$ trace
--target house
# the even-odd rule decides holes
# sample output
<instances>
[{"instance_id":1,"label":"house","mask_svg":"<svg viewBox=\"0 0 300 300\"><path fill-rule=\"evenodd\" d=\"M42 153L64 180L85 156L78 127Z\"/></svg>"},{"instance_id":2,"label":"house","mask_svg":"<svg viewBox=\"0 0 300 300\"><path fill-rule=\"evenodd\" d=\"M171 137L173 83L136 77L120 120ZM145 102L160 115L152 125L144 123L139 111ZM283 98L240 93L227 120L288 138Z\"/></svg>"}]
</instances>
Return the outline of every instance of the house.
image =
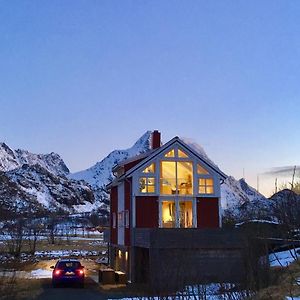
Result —
<instances>
[{"instance_id":1,"label":"house","mask_svg":"<svg viewBox=\"0 0 300 300\"><path fill-rule=\"evenodd\" d=\"M199 280L199 269L207 268L206 272L201 273L204 280L218 276L223 263L225 273L231 276L241 257L239 241L231 233L225 233L220 229L222 225L220 210L220 187L226 176L218 167L179 138L175 137L161 146L161 133L155 130L152 134L152 150L119 163L113 170L116 178L108 187L110 191L110 213L111 217L110 230L110 264L114 269L126 272L130 282L164 282L167 277L169 282L179 280L178 273L182 274L180 281Z\"/></svg>"}]
</instances>

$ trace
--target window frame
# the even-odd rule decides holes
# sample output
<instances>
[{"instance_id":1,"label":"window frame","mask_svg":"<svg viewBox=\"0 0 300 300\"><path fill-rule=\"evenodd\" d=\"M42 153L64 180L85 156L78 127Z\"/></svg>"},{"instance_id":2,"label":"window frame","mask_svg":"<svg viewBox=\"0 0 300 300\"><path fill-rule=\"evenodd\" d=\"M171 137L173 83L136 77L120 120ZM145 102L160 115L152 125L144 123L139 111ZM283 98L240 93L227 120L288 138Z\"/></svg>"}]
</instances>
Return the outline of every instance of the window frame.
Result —
<instances>
[{"instance_id":1,"label":"window frame","mask_svg":"<svg viewBox=\"0 0 300 300\"><path fill-rule=\"evenodd\" d=\"M215 181L213 177L209 175L204 176L200 176L198 179L198 194L201 195L214 195L215 193ZM212 187L213 191L213 193L207 193L207 189L208 187ZM205 189L205 193L200 193L200 187L204 187ZM200 185L200 181L201 179L205 180L205 185ZM207 180L212 180L212 185L207 185Z\"/></svg>"},{"instance_id":2,"label":"window frame","mask_svg":"<svg viewBox=\"0 0 300 300\"><path fill-rule=\"evenodd\" d=\"M142 195L155 194L156 192L156 177L154 173L149 173L152 175L150 176L140 176L138 182L139 193ZM142 192L140 188L141 188L141 181L144 177L146 179L145 184L146 192ZM149 186L152 187L154 187L154 191L153 192L149 192L148 190ZM150 178L153 179L153 183L155 184L151 184L150 183L150 186L148 181Z\"/></svg>"},{"instance_id":3,"label":"window frame","mask_svg":"<svg viewBox=\"0 0 300 300\"><path fill-rule=\"evenodd\" d=\"M215 173L209 166L204 163L197 157L187 149L176 143L171 145L154 158L150 160L144 165L140 167L134 175L134 194L140 196L147 196L170 197L174 197L178 196L183 198L204 197L220 197L220 190L217 185L219 178ZM178 162L191 162L193 170L192 173L193 178L192 185L192 194L178 194L177 191L178 191L177 182L176 183L176 194L161 194L161 161L171 161ZM215 193L207 194L199 193L199 178L213 178L213 192ZM154 192L140 192L140 178L154 178ZM151 165L153 162L155 166L155 173L145 173L143 172L147 166ZM209 174L198 174L197 169L198 164L204 168ZM178 149L184 152L188 157L178 157ZM174 150L174 157L165 157L165 155L171 151ZM177 165L176 167L176 178L177 176Z\"/></svg>"}]
</instances>

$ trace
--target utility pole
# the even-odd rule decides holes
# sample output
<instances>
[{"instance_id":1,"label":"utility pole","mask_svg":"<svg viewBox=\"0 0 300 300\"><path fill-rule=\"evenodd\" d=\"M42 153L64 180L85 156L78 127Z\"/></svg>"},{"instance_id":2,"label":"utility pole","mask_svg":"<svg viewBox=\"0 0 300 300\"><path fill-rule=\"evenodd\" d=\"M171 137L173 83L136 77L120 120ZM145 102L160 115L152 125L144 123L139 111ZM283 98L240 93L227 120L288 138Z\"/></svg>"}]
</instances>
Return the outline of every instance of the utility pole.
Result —
<instances>
[{"instance_id":1,"label":"utility pole","mask_svg":"<svg viewBox=\"0 0 300 300\"><path fill-rule=\"evenodd\" d=\"M275 180L275 193L277 193L278 189L278 185L277 178Z\"/></svg>"}]
</instances>

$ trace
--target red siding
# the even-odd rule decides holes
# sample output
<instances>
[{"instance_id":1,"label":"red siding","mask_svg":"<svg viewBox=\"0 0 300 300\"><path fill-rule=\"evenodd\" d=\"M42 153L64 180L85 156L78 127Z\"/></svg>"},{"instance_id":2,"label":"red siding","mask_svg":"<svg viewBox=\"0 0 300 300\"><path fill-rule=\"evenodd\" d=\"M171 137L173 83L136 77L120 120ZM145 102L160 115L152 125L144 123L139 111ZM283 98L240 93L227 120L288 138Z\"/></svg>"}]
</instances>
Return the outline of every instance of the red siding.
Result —
<instances>
[{"instance_id":1,"label":"red siding","mask_svg":"<svg viewBox=\"0 0 300 300\"><path fill-rule=\"evenodd\" d=\"M219 226L219 209L218 198L197 198L197 220L198 228L218 228Z\"/></svg>"},{"instance_id":2,"label":"red siding","mask_svg":"<svg viewBox=\"0 0 300 300\"><path fill-rule=\"evenodd\" d=\"M124 191L125 197L125 203L124 208L125 206L125 211L128 210L129 212L129 228L126 228L125 226L125 245L128 246L130 245L130 237L131 219L131 202L130 204L131 197L132 179L133 178L129 178L128 181L125 181L125 193ZM125 217L126 219L126 216Z\"/></svg>"},{"instance_id":3,"label":"red siding","mask_svg":"<svg viewBox=\"0 0 300 300\"><path fill-rule=\"evenodd\" d=\"M158 197L154 196L137 196L136 199L136 227L139 228L157 228L158 226L158 219L159 215L158 208Z\"/></svg>"},{"instance_id":4,"label":"red siding","mask_svg":"<svg viewBox=\"0 0 300 300\"><path fill-rule=\"evenodd\" d=\"M118 240L117 236L118 220L118 190L117 186L113 187L112 186L110 193L110 230L111 228L110 240L112 244L117 244L117 240ZM115 213L116 223L116 228L113 228L113 213Z\"/></svg>"}]
</instances>

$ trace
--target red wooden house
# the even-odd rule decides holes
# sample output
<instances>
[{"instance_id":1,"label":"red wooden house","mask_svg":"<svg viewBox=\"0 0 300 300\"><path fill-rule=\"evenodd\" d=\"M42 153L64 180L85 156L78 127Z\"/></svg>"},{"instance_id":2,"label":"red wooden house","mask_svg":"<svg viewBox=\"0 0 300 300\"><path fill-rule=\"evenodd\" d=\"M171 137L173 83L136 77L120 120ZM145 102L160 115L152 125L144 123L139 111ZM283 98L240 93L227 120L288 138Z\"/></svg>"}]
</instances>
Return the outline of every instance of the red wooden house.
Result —
<instances>
[{"instance_id":1,"label":"red wooden house","mask_svg":"<svg viewBox=\"0 0 300 300\"><path fill-rule=\"evenodd\" d=\"M114 168L115 180L109 185L111 206L110 243L110 264L114 269L125 271L130 281L147 281L153 272L158 271L169 258L186 253L188 248L190 255L190 262L185 262L185 266L194 265L193 257L199 254L199 248L212 247L212 239L204 245L201 236L206 229L219 229L221 225L220 204L220 186L226 175L213 164L176 136L165 144L161 146L160 132L154 131L152 135L152 149L148 152L122 162ZM195 252L190 252L192 248Z\"/></svg>"}]
</instances>

